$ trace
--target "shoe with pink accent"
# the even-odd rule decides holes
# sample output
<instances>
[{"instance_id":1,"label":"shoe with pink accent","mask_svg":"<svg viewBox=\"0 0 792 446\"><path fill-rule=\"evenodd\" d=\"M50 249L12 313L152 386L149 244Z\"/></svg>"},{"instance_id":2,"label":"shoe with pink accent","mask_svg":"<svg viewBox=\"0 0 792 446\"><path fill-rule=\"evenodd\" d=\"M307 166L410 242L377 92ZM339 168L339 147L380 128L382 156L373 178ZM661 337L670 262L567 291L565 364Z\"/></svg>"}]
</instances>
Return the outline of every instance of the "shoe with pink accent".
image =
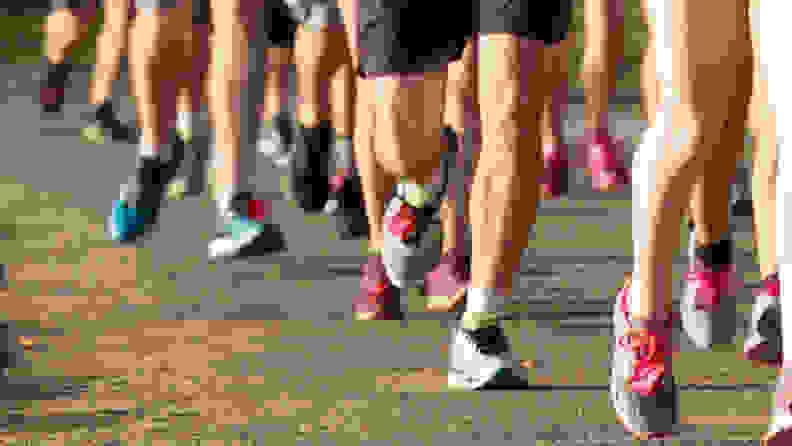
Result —
<instances>
[{"instance_id":1,"label":"shoe with pink accent","mask_svg":"<svg viewBox=\"0 0 792 446\"><path fill-rule=\"evenodd\" d=\"M462 310L461 306L465 301L466 295L465 291L470 282L470 257L464 255L456 249L451 249L441 257L440 261L426 277L423 287L423 294L427 300L426 310L436 312L452 312L458 309Z\"/></svg>"},{"instance_id":2,"label":"shoe with pink accent","mask_svg":"<svg viewBox=\"0 0 792 446\"><path fill-rule=\"evenodd\" d=\"M736 291L740 283L736 277L734 265L705 266L700 260L696 259L685 277L684 293L681 304L682 325L685 332L696 348L704 350L710 349L715 345L729 345L733 343L737 327L736 300Z\"/></svg>"},{"instance_id":3,"label":"shoe with pink accent","mask_svg":"<svg viewBox=\"0 0 792 446\"><path fill-rule=\"evenodd\" d=\"M400 290L389 281L380 254L369 256L367 264L362 267L362 273L360 285L361 292L352 304L356 320L400 320L404 318L400 303Z\"/></svg>"},{"instance_id":4,"label":"shoe with pink accent","mask_svg":"<svg viewBox=\"0 0 792 446\"><path fill-rule=\"evenodd\" d=\"M568 190L569 174L568 147L564 144L559 145L549 144L545 144L543 151L544 171L541 183L540 196L542 200L553 200L567 194Z\"/></svg>"},{"instance_id":5,"label":"shoe with pink accent","mask_svg":"<svg viewBox=\"0 0 792 446\"><path fill-rule=\"evenodd\" d=\"M614 326L614 340L610 381L610 398L619 420L630 434L637 439L647 439L666 438L673 435L678 415L678 388L674 380L671 368L673 348L672 339L673 318L669 321L640 321L631 319L629 307L631 281L628 277L616 300L613 318Z\"/></svg>"},{"instance_id":6,"label":"shoe with pink accent","mask_svg":"<svg viewBox=\"0 0 792 446\"><path fill-rule=\"evenodd\" d=\"M588 171L591 176L594 189L600 191L611 191L620 189L631 182L630 172L625 163L623 147L623 141L611 137L605 129L598 129L592 133L587 142Z\"/></svg>"},{"instance_id":7,"label":"shoe with pink accent","mask_svg":"<svg viewBox=\"0 0 792 446\"><path fill-rule=\"evenodd\" d=\"M777 275L773 274L762 281L761 289L756 296L749 328L744 347L744 355L747 360L763 362L774 367L780 367L782 360L780 317L780 283Z\"/></svg>"},{"instance_id":8,"label":"shoe with pink accent","mask_svg":"<svg viewBox=\"0 0 792 446\"><path fill-rule=\"evenodd\" d=\"M785 364L783 373L778 376L773 399L773 407L771 411L772 417L768 432L761 437L761 444L764 446L786 446L792 444L792 376L789 376L791 364Z\"/></svg>"}]
</instances>

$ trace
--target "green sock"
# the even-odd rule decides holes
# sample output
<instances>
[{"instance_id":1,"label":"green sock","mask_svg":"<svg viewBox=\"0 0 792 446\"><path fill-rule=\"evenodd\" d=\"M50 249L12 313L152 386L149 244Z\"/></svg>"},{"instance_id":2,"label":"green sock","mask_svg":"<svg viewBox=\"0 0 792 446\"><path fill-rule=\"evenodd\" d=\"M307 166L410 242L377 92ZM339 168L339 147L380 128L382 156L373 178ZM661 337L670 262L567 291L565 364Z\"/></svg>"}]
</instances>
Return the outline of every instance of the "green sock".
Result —
<instances>
[{"instance_id":1,"label":"green sock","mask_svg":"<svg viewBox=\"0 0 792 446\"><path fill-rule=\"evenodd\" d=\"M475 330L496 325L498 314L496 313L477 313L465 312L462 319L462 327L468 330Z\"/></svg>"}]
</instances>

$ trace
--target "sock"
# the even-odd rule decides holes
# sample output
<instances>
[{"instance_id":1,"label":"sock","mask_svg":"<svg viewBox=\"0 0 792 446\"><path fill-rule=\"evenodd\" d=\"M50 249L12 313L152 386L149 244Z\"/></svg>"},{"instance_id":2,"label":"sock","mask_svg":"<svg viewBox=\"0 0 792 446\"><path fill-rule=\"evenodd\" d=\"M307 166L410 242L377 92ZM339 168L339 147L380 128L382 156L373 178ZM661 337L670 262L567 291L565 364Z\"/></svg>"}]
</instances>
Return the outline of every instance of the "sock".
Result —
<instances>
[{"instance_id":1,"label":"sock","mask_svg":"<svg viewBox=\"0 0 792 446\"><path fill-rule=\"evenodd\" d=\"M220 215L226 215L232 208L232 199L234 198L235 192L234 188L226 186L227 187L218 188L216 200L218 211Z\"/></svg>"},{"instance_id":2,"label":"sock","mask_svg":"<svg viewBox=\"0 0 792 446\"><path fill-rule=\"evenodd\" d=\"M185 139L189 139L191 132L192 128L193 112L178 111L177 114L177 128L181 134Z\"/></svg>"},{"instance_id":3,"label":"sock","mask_svg":"<svg viewBox=\"0 0 792 446\"><path fill-rule=\"evenodd\" d=\"M405 181L397 184L397 193L404 197L405 201L412 206L416 208L421 208L433 204L437 204L440 198L440 194L442 185L431 184L425 185L418 184Z\"/></svg>"},{"instance_id":4,"label":"sock","mask_svg":"<svg viewBox=\"0 0 792 446\"><path fill-rule=\"evenodd\" d=\"M46 80L46 85L50 87L61 87L64 85L69 74L72 70L72 64L65 59L61 63L55 64L48 62L48 70Z\"/></svg>"},{"instance_id":5,"label":"sock","mask_svg":"<svg viewBox=\"0 0 792 446\"><path fill-rule=\"evenodd\" d=\"M114 116L113 104L111 99L105 99L102 103L97 106L94 115L94 122L98 122L103 124L113 120Z\"/></svg>"},{"instance_id":6,"label":"sock","mask_svg":"<svg viewBox=\"0 0 792 446\"><path fill-rule=\"evenodd\" d=\"M463 318L463 324L466 328L475 329L494 324L500 311L502 311L507 301L507 297L498 295L495 289L469 288L467 295L467 305L466 312Z\"/></svg>"},{"instance_id":7,"label":"sock","mask_svg":"<svg viewBox=\"0 0 792 446\"><path fill-rule=\"evenodd\" d=\"M707 246L695 248L695 257L700 260L705 266L710 267L717 265L730 265L732 262L732 250L733 242L728 238L726 238L717 242Z\"/></svg>"},{"instance_id":8,"label":"sock","mask_svg":"<svg viewBox=\"0 0 792 446\"><path fill-rule=\"evenodd\" d=\"M149 144L141 140L139 147L139 158L145 158L150 159L158 157L158 151L153 144Z\"/></svg>"},{"instance_id":9,"label":"sock","mask_svg":"<svg viewBox=\"0 0 792 446\"><path fill-rule=\"evenodd\" d=\"M337 136L335 139L334 146L336 158L336 167L345 170L347 176L351 175L354 171L355 167L355 159L352 138L344 136Z\"/></svg>"}]
</instances>

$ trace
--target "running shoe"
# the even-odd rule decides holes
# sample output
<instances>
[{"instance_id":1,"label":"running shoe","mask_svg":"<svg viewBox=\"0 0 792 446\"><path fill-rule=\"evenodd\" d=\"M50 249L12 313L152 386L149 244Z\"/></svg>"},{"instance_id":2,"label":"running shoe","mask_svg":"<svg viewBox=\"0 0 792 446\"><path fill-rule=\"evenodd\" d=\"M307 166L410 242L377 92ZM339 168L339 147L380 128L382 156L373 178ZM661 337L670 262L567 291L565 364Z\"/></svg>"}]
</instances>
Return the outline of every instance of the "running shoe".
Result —
<instances>
[{"instance_id":1,"label":"running shoe","mask_svg":"<svg viewBox=\"0 0 792 446\"><path fill-rule=\"evenodd\" d=\"M258 151L268 157L274 166L282 168L288 166L292 155L294 151L295 137L293 123L288 114L282 112L275 115L272 122L267 125L262 125L260 129L260 133L257 144Z\"/></svg>"},{"instance_id":2,"label":"running shoe","mask_svg":"<svg viewBox=\"0 0 792 446\"><path fill-rule=\"evenodd\" d=\"M346 177L340 176L333 176L330 183L330 196L323 213L334 217L337 232L341 240L348 240L368 237L369 231L369 225L360 180L357 176Z\"/></svg>"},{"instance_id":3,"label":"running shoe","mask_svg":"<svg viewBox=\"0 0 792 446\"><path fill-rule=\"evenodd\" d=\"M321 212L329 197L330 160L332 139L332 129L326 122L316 128L305 128L301 126L298 131L297 142L294 154L290 163L290 184L293 197L300 208L307 212Z\"/></svg>"},{"instance_id":4,"label":"running shoe","mask_svg":"<svg viewBox=\"0 0 792 446\"><path fill-rule=\"evenodd\" d=\"M630 434L639 439L662 438L672 435L678 416L677 410L678 390L672 374L672 326L668 322L664 328L650 327L643 321L632 320L630 315L631 281L628 276L625 284L617 296L614 309L614 340L610 381L610 398L619 420Z\"/></svg>"},{"instance_id":5,"label":"running shoe","mask_svg":"<svg viewBox=\"0 0 792 446\"><path fill-rule=\"evenodd\" d=\"M168 199L180 200L186 197L194 196L198 196L204 192L208 186L208 169L209 147L205 144L195 144L191 138L186 138L182 132L178 132L183 143L190 146L193 156L189 165L183 166L186 170L186 174L181 174L171 181L168 187Z\"/></svg>"},{"instance_id":6,"label":"running shoe","mask_svg":"<svg viewBox=\"0 0 792 446\"><path fill-rule=\"evenodd\" d=\"M184 157L184 146L178 140L172 144L172 155L168 161L164 161L161 157L149 158L141 158L137 173L122 189L120 199L115 202L108 226L110 230L110 235L113 240L125 243L135 242L143 236L149 234L156 225L165 196L167 186L174 177L176 172Z\"/></svg>"},{"instance_id":7,"label":"running shoe","mask_svg":"<svg viewBox=\"0 0 792 446\"><path fill-rule=\"evenodd\" d=\"M542 200L553 200L567 194L568 190L569 174L568 147L564 144L560 145L546 144L543 151L544 169L543 177L541 183L540 195Z\"/></svg>"},{"instance_id":8,"label":"running shoe","mask_svg":"<svg viewBox=\"0 0 792 446\"><path fill-rule=\"evenodd\" d=\"M492 325L472 330L461 325L455 329L450 350L450 363L448 379L448 387L453 390L486 390L505 380L511 380L518 376L514 372L519 366L513 357L510 344L499 322Z\"/></svg>"},{"instance_id":9,"label":"running shoe","mask_svg":"<svg viewBox=\"0 0 792 446\"><path fill-rule=\"evenodd\" d=\"M48 68L45 77L42 81L39 93L39 102L45 114L60 113L65 99L65 90L69 75L72 68L69 63L54 64L48 63Z\"/></svg>"},{"instance_id":10,"label":"running shoe","mask_svg":"<svg viewBox=\"0 0 792 446\"><path fill-rule=\"evenodd\" d=\"M352 304L356 320L402 320L404 315L401 309L400 298L400 290L391 284L385 272L380 254L369 255L367 264L362 267L361 272L360 293Z\"/></svg>"},{"instance_id":11,"label":"running shoe","mask_svg":"<svg viewBox=\"0 0 792 446\"><path fill-rule=\"evenodd\" d=\"M108 135L112 141L119 142L126 142L132 144L136 144L139 139L139 134L136 128L122 123L117 117L109 102L99 108L92 118L92 124L82 130L82 137L85 142L96 144L104 144Z\"/></svg>"},{"instance_id":12,"label":"running shoe","mask_svg":"<svg viewBox=\"0 0 792 446\"><path fill-rule=\"evenodd\" d=\"M235 259L275 253L286 249L286 244L284 236L277 225L269 221L271 214L271 202L254 199L251 193L239 193L232 201L231 209L221 217L221 227L209 245L209 258L213 261L222 258Z\"/></svg>"},{"instance_id":13,"label":"running shoe","mask_svg":"<svg viewBox=\"0 0 792 446\"><path fill-rule=\"evenodd\" d=\"M780 316L780 284L778 276L774 274L763 280L760 289L756 296L744 347L744 355L747 360L763 362L776 367L780 367L783 358L782 351Z\"/></svg>"},{"instance_id":14,"label":"running shoe","mask_svg":"<svg viewBox=\"0 0 792 446\"><path fill-rule=\"evenodd\" d=\"M588 171L592 178L593 186L597 191L610 191L619 189L631 182L630 171L625 164L623 148L623 141L611 137L606 129L601 129L592 132L587 143L588 155Z\"/></svg>"},{"instance_id":15,"label":"running shoe","mask_svg":"<svg viewBox=\"0 0 792 446\"><path fill-rule=\"evenodd\" d=\"M773 407L771 411L772 417L768 432L762 436L761 441L762 446L786 446L792 444L792 377L788 376L790 365L786 364L777 379L774 392L773 400Z\"/></svg>"},{"instance_id":16,"label":"running shoe","mask_svg":"<svg viewBox=\"0 0 792 446\"><path fill-rule=\"evenodd\" d=\"M61 112L65 97L65 88L61 86L43 86L40 90L40 102L43 112L47 114L57 113Z\"/></svg>"},{"instance_id":17,"label":"running shoe","mask_svg":"<svg viewBox=\"0 0 792 446\"><path fill-rule=\"evenodd\" d=\"M471 270L471 260L470 256L463 255L460 249L451 249L441 257L440 261L427 275L422 288L422 293L427 302L426 307L427 311L438 312L453 312L464 306L466 295L466 290L469 285Z\"/></svg>"},{"instance_id":18,"label":"running shoe","mask_svg":"<svg viewBox=\"0 0 792 446\"><path fill-rule=\"evenodd\" d=\"M429 193L422 186L401 183L397 185L397 190L386 209L383 224L384 241L383 259L388 276L393 284L400 288L418 285L424 280L424 276L437 264L442 255L442 227L438 220L440 206L448 184L449 167L458 150L456 136L451 128L446 128L446 134L449 146L449 151L442 161L440 191L436 193Z\"/></svg>"},{"instance_id":19,"label":"running shoe","mask_svg":"<svg viewBox=\"0 0 792 446\"><path fill-rule=\"evenodd\" d=\"M736 294L739 284L733 264L725 265L707 266L699 259L695 257L695 231L691 230L689 253L690 264L688 273L685 275L683 297L681 303L682 326L685 332L697 349L708 350L715 345L729 345L733 343L737 327Z\"/></svg>"}]
</instances>

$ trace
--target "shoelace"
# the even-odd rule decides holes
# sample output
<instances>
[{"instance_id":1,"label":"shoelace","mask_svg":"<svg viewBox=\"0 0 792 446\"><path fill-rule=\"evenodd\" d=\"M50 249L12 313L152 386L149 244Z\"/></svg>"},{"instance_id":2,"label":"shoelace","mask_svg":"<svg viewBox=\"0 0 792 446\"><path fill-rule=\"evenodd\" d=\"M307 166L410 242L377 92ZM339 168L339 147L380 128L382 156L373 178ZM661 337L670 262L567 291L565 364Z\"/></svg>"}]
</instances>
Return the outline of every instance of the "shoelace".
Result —
<instances>
[{"instance_id":1,"label":"shoelace","mask_svg":"<svg viewBox=\"0 0 792 446\"><path fill-rule=\"evenodd\" d=\"M715 271L709 270L695 269L686 273L685 278L696 291L695 298L695 304L697 308L701 310L710 309L719 304L719 295L723 292L734 293L736 285L732 276L732 271Z\"/></svg>"},{"instance_id":2,"label":"shoelace","mask_svg":"<svg viewBox=\"0 0 792 446\"><path fill-rule=\"evenodd\" d=\"M416 231L418 214L417 216L417 209L403 201L397 213L390 217L388 221L388 229L394 236L399 237L402 242L407 242Z\"/></svg>"},{"instance_id":3,"label":"shoelace","mask_svg":"<svg viewBox=\"0 0 792 446\"><path fill-rule=\"evenodd\" d=\"M660 384L665 372L665 350L662 345L658 349L658 335L642 329L639 335L627 334L620 336L617 344L622 348L630 349L635 355L633 362L633 374L626 381L626 387L628 391L636 391L645 397L654 394Z\"/></svg>"},{"instance_id":4,"label":"shoelace","mask_svg":"<svg viewBox=\"0 0 792 446\"><path fill-rule=\"evenodd\" d=\"M623 349L629 348L635 356L632 366L633 374L626 379L625 388L629 391L637 391L643 396L651 396L657 389L665 374L665 345L661 343L658 350L658 336L654 333L644 329L638 335L626 334L621 335L617 341L619 347ZM622 290L620 298L620 309L629 327L631 328L629 306L627 299L630 285L626 285ZM672 320L678 315L674 314Z\"/></svg>"}]
</instances>

